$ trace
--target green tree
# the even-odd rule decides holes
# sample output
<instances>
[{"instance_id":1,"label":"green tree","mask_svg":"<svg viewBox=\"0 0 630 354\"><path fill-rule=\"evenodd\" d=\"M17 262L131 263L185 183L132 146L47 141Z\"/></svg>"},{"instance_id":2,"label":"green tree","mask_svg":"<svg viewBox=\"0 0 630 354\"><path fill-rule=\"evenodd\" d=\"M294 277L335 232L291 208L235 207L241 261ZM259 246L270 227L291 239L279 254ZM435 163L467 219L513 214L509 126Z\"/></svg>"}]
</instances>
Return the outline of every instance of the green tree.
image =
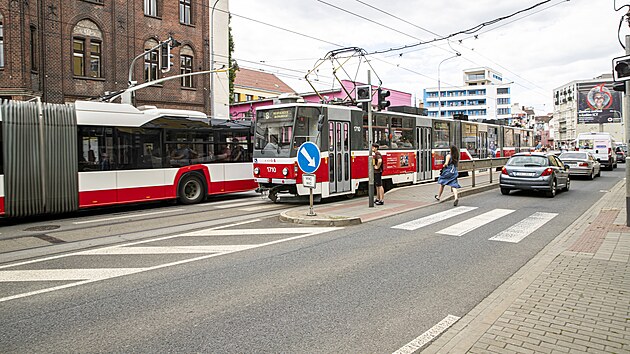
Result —
<instances>
[{"instance_id":1,"label":"green tree","mask_svg":"<svg viewBox=\"0 0 630 354\"><path fill-rule=\"evenodd\" d=\"M230 104L234 104L234 84L236 73L239 69L238 62L234 59L232 59L232 55L234 51L234 43L230 25L228 25L229 42L228 43L229 47L228 58L228 62L230 63L229 76L229 100ZM229 17L229 24L231 21L231 14Z\"/></svg>"}]
</instances>

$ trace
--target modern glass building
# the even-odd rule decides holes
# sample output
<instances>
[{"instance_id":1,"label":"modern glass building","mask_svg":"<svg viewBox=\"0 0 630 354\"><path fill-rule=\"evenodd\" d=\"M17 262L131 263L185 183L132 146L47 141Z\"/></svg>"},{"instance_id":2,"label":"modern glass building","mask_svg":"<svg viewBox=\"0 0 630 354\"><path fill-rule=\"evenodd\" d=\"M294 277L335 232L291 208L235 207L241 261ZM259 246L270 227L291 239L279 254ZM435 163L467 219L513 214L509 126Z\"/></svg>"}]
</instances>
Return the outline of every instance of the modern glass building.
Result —
<instances>
[{"instance_id":1,"label":"modern glass building","mask_svg":"<svg viewBox=\"0 0 630 354\"><path fill-rule=\"evenodd\" d=\"M453 87L447 87L443 86L425 89L423 95L424 106L428 111L429 116L436 117L452 118L456 114L466 114L470 120L484 120L507 119L511 118L511 108L512 104L510 95L512 82L504 83L501 73L486 67L463 70L463 86Z\"/></svg>"}]
</instances>

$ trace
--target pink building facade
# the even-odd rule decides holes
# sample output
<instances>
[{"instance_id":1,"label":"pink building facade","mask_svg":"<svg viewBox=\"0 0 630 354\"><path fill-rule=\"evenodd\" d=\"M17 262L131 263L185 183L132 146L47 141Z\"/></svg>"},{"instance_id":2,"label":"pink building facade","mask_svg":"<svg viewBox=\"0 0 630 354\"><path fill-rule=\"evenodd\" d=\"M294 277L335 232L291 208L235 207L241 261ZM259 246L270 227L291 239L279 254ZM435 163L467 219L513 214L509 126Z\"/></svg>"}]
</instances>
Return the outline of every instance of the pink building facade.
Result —
<instances>
[{"instance_id":1,"label":"pink building facade","mask_svg":"<svg viewBox=\"0 0 630 354\"><path fill-rule=\"evenodd\" d=\"M248 101L236 103L230 106L230 115L233 119L245 117L255 117L255 113L257 108L274 104L279 99L277 98L268 98L260 100ZM346 91L352 96L355 96L355 83L346 80L342 80L342 85L345 90L341 88L319 92L322 97L328 102L347 101L351 101ZM382 88L391 92L388 98L392 106L412 106L412 94L387 88ZM319 103L323 100L316 93L295 94L305 99L304 102ZM373 95L372 104L377 105L377 93L376 95L377 86L373 86ZM356 86L360 86L365 85L357 82Z\"/></svg>"}]
</instances>

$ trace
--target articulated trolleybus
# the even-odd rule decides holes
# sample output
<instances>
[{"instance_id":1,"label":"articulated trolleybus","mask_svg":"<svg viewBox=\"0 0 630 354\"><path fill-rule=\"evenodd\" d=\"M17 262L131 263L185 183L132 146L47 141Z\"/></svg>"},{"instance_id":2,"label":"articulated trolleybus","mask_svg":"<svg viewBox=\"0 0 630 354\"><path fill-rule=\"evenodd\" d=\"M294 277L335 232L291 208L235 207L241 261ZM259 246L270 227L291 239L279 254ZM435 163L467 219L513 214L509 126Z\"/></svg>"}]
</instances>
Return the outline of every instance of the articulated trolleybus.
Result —
<instances>
[{"instance_id":1,"label":"articulated trolleybus","mask_svg":"<svg viewBox=\"0 0 630 354\"><path fill-rule=\"evenodd\" d=\"M341 195L352 196L356 193L368 191L368 120L362 111L354 107L306 103L289 103L259 108L256 114L254 148L254 176L262 190L268 190L270 199L276 201L283 196L307 196L310 190L302 185L302 173L297 166L297 150L301 144L307 141L315 143L321 151L321 165L315 173L317 183L313 193L318 197L325 198ZM373 141L379 144L384 163L383 182L386 189L403 184L412 184L434 180L438 175L451 145L459 146L461 153L460 160L466 160L510 156L515 153L532 149L533 130L468 121L434 118L390 111L374 112L372 117Z\"/></svg>"},{"instance_id":2,"label":"articulated trolleybus","mask_svg":"<svg viewBox=\"0 0 630 354\"><path fill-rule=\"evenodd\" d=\"M176 199L185 204L198 203L208 195L253 190L258 186L252 175L252 121L231 121L211 119L201 112L157 108L149 106L139 108L126 104L78 101L71 105L38 104L31 102L8 101L0 104L0 194L0 216L18 217L48 213L62 213L84 208L142 202L152 200Z\"/></svg>"}]
</instances>

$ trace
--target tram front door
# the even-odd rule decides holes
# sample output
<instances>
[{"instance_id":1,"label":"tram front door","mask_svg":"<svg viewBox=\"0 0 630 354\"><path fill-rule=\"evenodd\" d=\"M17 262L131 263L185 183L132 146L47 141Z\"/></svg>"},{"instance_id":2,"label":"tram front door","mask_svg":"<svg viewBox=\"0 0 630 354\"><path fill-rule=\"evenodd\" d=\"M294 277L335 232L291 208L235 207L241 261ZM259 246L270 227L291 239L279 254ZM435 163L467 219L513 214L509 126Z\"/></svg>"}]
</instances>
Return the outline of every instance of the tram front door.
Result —
<instances>
[{"instance_id":1,"label":"tram front door","mask_svg":"<svg viewBox=\"0 0 630 354\"><path fill-rule=\"evenodd\" d=\"M330 194L346 192L351 191L350 156L350 139L349 122L335 121L329 121L329 188Z\"/></svg>"},{"instance_id":2,"label":"tram front door","mask_svg":"<svg viewBox=\"0 0 630 354\"><path fill-rule=\"evenodd\" d=\"M431 127L418 127L416 132L417 136L416 136L418 144L418 149L416 154L417 158L417 181L421 181L430 180L432 177L432 163L431 148L432 144L431 139Z\"/></svg>"}]
</instances>

